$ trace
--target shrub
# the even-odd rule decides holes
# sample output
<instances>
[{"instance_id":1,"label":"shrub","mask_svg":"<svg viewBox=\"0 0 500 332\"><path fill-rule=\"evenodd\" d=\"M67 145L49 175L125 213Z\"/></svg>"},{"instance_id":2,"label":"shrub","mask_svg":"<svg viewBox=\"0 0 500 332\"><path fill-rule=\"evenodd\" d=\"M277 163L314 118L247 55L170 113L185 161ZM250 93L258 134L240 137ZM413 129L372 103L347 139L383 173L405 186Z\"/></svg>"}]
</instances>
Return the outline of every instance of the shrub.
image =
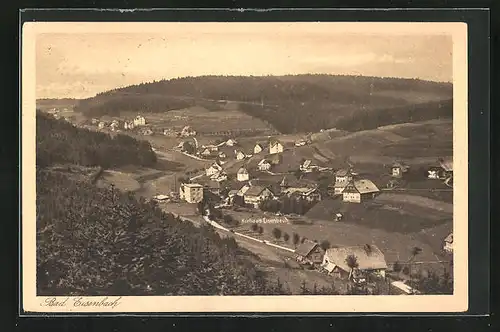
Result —
<instances>
[{"instance_id":1,"label":"shrub","mask_svg":"<svg viewBox=\"0 0 500 332\"><path fill-rule=\"evenodd\" d=\"M329 241L327 240L323 240L320 245L321 248L326 251L326 250L330 248L331 245Z\"/></svg>"},{"instance_id":2,"label":"shrub","mask_svg":"<svg viewBox=\"0 0 500 332\"><path fill-rule=\"evenodd\" d=\"M281 237L282 233L280 229L278 228L274 228L272 231L273 236L277 239L279 239Z\"/></svg>"}]
</instances>

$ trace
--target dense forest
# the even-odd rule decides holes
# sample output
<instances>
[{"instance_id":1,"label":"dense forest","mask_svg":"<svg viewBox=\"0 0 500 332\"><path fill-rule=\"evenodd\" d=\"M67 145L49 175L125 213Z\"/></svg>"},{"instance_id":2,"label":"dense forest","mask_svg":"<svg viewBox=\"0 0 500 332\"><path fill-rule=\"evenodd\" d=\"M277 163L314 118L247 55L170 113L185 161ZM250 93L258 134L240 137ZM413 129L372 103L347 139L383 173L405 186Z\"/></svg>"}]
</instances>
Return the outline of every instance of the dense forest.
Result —
<instances>
[{"instance_id":1,"label":"dense forest","mask_svg":"<svg viewBox=\"0 0 500 332\"><path fill-rule=\"evenodd\" d=\"M326 128L336 127L340 129L359 128L361 123L367 122L365 114L373 112L378 115L371 116L370 121L377 120L387 109L393 109L392 115L396 114L396 110L402 110L405 115L398 115L392 123L412 119L408 114L414 112L413 105L433 101L437 104L419 109L421 113L417 118L425 120L437 117L436 110L441 115L451 113L452 84L438 83L413 79L383 78L356 76L316 75L290 75L288 76L262 76L258 77L218 76L189 77L138 84L101 93L94 97L82 100L76 105L75 110L93 116L108 114L117 114L122 111L151 112L162 112L197 105L214 111L223 107L223 100L240 101L239 107L241 111L266 121L282 133L289 133L315 131Z\"/></svg>"},{"instance_id":2,"label":"dense forest","mask_svg":"<svg viewBox=\"0 0 500 332\"><path fill-rule=\"evenodd\" d=\"M267 282L262 274L257 271L250 261L244 259L234 239L222 239L208 226L197 229L189 222L185 222L163 212L155 203L135 198L132 193L122 193L111 188L98 188L89 182L75 181L58 172L39 170L37 176L37 295L156 295L281 294L285 292L282 286Z\"/></svg>"},{"instance_id":3,"label":"dense forest","mask_svg":"<svg viewBox=\"0 0 500 332\"><path fill-rule=\"evenodd\" d=\"M78 128L66 121L53 118L50 116L38 110L36 124L36 161L38 168L60 163L78 164L84 166L100 166L104 168L113 167L131 164L146 166L150 166L156 163L156 155L152 150L148 141L140 141L126 135L120 135L112 136L108 134L95 132L87 129Z\"/></svg>"}]
</instances>

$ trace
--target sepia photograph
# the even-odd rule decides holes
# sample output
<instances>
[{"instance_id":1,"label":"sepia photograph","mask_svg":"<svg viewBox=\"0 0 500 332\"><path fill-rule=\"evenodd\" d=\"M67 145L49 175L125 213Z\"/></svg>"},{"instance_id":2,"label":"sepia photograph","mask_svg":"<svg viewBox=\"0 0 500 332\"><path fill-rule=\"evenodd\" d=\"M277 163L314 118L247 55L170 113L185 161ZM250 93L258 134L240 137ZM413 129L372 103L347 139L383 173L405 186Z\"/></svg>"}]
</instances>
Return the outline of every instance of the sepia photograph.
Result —
<instances>
[{"instance_id":1,"label":"sepia photograph","mask_svg":"<svg viewBox=\"0 0 500 332\"><path fill-rule=\"evenodd\" d=\"M239 312L308 311L325 312L467 311L467 26L459 23L272 23L174 23L36 22L23 25L22 62L23 309L35 312Z\"/></svg>"}]
</instances>

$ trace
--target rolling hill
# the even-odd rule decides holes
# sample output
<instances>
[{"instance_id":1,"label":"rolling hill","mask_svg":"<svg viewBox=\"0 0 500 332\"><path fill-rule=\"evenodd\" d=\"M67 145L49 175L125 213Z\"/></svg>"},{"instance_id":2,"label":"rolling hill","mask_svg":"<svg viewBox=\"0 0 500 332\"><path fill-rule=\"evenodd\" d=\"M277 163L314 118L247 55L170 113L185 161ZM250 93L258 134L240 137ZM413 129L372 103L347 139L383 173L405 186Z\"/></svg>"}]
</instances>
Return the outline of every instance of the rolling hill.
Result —
<instances>
[{"instance_id":1,"label":"rolling hill","mask_svg":"<svg viewBox=\"0 0 500 332\"><path fill-rule=\"evenodd\" d=\"M409 79L322 75L291 75L287 76L244 77L238 76L213 76L189 77L138 84L101 93L91 98L80 100L74 110L90 116L114 115L124 112L156 113L196 106L201 106L213 112L229 108L238 109L271 125L282 133L312 132L334 127L351 131L375 128L381 125L425 120L452 116L452 84L440 83Z\"/></svg>"}]
</instances>

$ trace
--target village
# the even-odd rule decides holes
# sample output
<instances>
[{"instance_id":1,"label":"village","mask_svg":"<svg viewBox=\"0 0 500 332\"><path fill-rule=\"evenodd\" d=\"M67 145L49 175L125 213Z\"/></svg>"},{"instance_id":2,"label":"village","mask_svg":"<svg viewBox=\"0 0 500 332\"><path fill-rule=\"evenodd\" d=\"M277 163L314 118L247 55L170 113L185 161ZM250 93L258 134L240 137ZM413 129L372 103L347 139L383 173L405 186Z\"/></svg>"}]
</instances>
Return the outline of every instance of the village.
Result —
<instances>
[{"instance_id":1,"label":"village","mask_svg":"<svg viewBox=\"0 0 500 332\"><path fill-rule=\"evenodd\" d=\"M392 164L386 165L383 182L373 180L373 175L358 171L348 160L343 168L318 165L311 159L303 158L296 164L284 166L284 152L308 146L312 143L311 134L304 135L293 141L282 142L279 137L258 137L253 143L248 137L242 145L238 137L227 137L208 144L200 144L196 130L187 125L177 130L170 128L152 128L144 116L139 115L129 120L108 120L93 119L79 124L80 127L103 132L174 138L178 141L170 150L205 163L207 167L189 175L179 175L177 183L168 190L157 191L151 198L168 212L175 206L189 206L198 212L205 222L224 232L247 241L251 241L287 253L288 265L292 262L302 269L317 271L335 280L348 280L364 289L373 289L377 281L390 280L393 290L402 294L414 294L420 292L411 285L411 278L403 276L412 274L404 264L411 264L420 249L415 247L416 252L407 262L386 258L386 254L374 243L359 243L355 245L337 246L327 240L318 240L321 234L314 236L302 236L297 232L287 231L283 225L308 224L306 214L316 206L328 205L328 220L339 225L351 223L357 218L356 210L372 208L379 197L400 189L412 167L403 161L395 159ZM440 184L451 189L453 185L453 163L451 158L442 157L428 166L425 173L418 173L422 179ZM441 238L441 251L448 256L453 252L453 233ZM153 151L162 154L162 148L153 145Z\"/></svg>"}]
</instances>

